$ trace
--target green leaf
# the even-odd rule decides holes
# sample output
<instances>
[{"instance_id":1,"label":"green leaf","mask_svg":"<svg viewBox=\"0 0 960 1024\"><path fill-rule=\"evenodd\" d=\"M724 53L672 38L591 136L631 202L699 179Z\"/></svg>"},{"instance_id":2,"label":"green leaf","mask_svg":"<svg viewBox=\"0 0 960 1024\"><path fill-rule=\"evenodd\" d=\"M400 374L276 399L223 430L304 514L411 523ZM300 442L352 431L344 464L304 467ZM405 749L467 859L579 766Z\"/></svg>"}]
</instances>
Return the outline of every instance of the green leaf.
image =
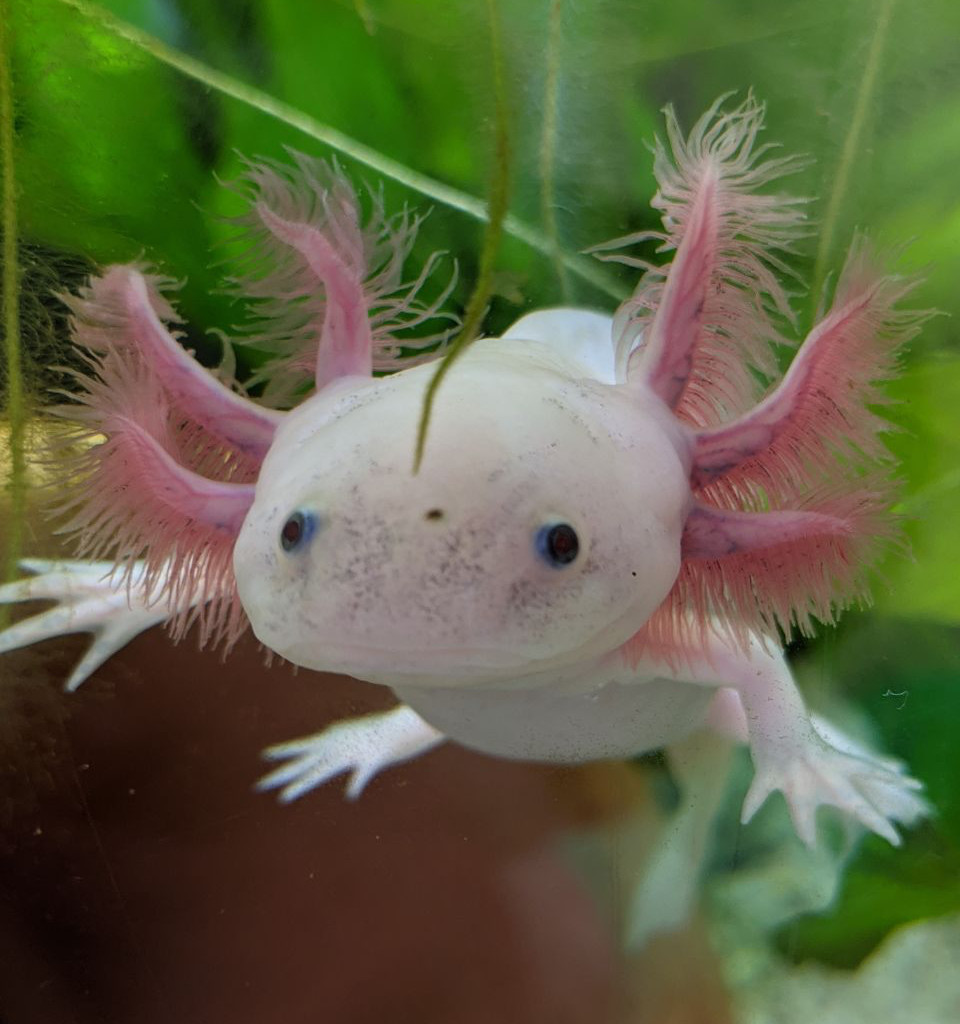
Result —
<instances>
[{"instance_id":1,"label":"green leaf","mask_svg":"<svg viewBox=\"0 0 960 1024\"><path fill-rule=\"evenodd\" d=\"M890 436L889 443L901 460L908 487L902 509L912 548L912 560L899 559L888 567L889 584L878 592L879 606L884 612L960 624L960 586L957 569L960 564L960 532L957 528L957 513L960 508L960 358L933 354L923 364L915 365L889 388L892 396L901 403L895 410L896 421L905 432Z\"/></svg>"}]
</instances>

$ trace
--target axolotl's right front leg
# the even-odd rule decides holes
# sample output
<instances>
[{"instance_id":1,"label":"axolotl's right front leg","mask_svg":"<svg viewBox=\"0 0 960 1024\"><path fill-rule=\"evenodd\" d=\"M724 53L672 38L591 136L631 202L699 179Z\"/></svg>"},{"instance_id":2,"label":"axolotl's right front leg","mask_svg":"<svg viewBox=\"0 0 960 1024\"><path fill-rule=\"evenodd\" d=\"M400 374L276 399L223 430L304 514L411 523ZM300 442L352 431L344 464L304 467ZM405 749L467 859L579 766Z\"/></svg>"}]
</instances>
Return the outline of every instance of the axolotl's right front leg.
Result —
<instances>
[{"instance_id":1,"label":"axolotl's right front leg","mask_svg":"<svg viewBox=\"0 0 960 1024\"><path fill-rule=\"evenodd\" d=\"M383 770L423 754L445 741L446 737L406 705L401 704L387 711L338 722L315 734L273 746L264 751L268 760L285 762L264 777L257 787L262 790L279 789L281 802L289 802L341 774L349 773L345 794L350 799L357 798L371 779Z\"/></svg>"}]
</instances>

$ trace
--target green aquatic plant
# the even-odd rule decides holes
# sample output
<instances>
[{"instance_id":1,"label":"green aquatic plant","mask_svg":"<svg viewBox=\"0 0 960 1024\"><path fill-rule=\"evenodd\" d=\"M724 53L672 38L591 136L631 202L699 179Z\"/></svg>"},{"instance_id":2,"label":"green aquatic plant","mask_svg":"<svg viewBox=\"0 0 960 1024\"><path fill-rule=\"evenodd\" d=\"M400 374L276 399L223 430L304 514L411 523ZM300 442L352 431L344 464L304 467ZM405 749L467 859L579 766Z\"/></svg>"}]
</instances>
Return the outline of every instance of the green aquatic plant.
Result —
<instances>
[{"instance_id":1,"label":"green aquatic plant","mask_svg":"<svg viewBox=\"0 0 960 1024\"><path fill-rule=\"evenodd\" d=\"M18 251L17 179L15 162L14 95L9 0L0 0L0 164L2 171L0 186L2 249L0 256L6 392L5 414L7 423L9 450L9 476L5 484L10 507L3 549L2 577L9 580L16 574L21 548L26 500L26 472L25 437L26 415L20 346L20 271Z\"/></svg>"},{"instance_id":2,"label":"green aquatic plant","mask_svg":"<svg viewBox=\"0 0 960 1024\"><path fill-rule=\"evenodd\" d=\"M209 214L234 214L214 182L238 171L233 151L278 158L284 145L341 153L355 178L385 179L393 208L427 197L436 210L424 227L424 250L449 249L462 267L456 299L462 309L481 276L477 224L487 222L495 108L482 4L458 0L421 0L414 18L409 0L238 1L230 17L208 0L158 4L129 0L4 0L6 81L13 75L17 117L8 103L3 146L7 175L16 155L20 193L4 188L5 225L17 200L15 227L4 232L4 335L8 361L25 360L5 400L13 428L14 480L22 480L17 426L46 378L31 366L32 312L16 324L17 237L58 273L65 260L102 264L146 256L163 269L187 276L180 303L193 324L185 341L210 364L221 350L205 336L211 327L232 325L236 310L214 287L206 253L226 233ZM834 242L863 225L886 244L916 238L900 262L906 272L923 268L928 281L917 303L955 313L960 213L954 168L960 156L960 107L954 47L960 11L950 0L933 0L914 9L890 0L792 0L779 6L724 0L705 18L702 0L663 4L602 0L589 4L544 0L540 3L502 4L503 89L512 119L512 189L490 291L484 328L494 334L527 308L565 301L608 308L625 293L625 282L576 252L597 239L651 228L648 144L660 105L673 101L686 118L724 90L753 88L768 100L776 137L817 159L796 189L819 198L809 246L790 258L793 266L815 280L810 307L837 264ZM959 810L951 733L956 711L959 535L954 526L960 483L960 376L955 319L933 321L891 392L897 403L889 412L903 431L888 438L904 465L906 488L902 509L915 554L914 564L890 565L877 608L795 654L803 675L826 696L839 689L878 717L887 743L928 781L941 818L893 862L869 846L847 870L839 914L783 938L804 955L850 964L895 925L927 912L939 883L928 865L957 863ZM870 917L869 894L894 877L902 881L882 915ZM25 523L17 510L2 531L8 567ZM240 373L253 374L263 353L242 349ZM958 897L942 888L945 911ZM660 260L650 247L640 258Z\"/></svg>"},{"instance_id":3,"label":"green aquatic plant","mask_svg":"<svg viewBox=\"0 0 960 1024\"><path fill-rule=\"evenodd\" d=\"M811 290L812 299L816 303L820 302L830 260L833 255L833 245L836 228L850 183L851 174L858 150L863 144L864 127L878 81L881 58L896 0L883 0L879 9L848 127L846 131L839 161L831 184L825 213L819 226L817 248Z\"/></svg>"},{"instance_id":4,"label":"green aquatic plant","mask_svg":"<svg viewBox=\"0 0 960 1024\"><path fill-rule=\"evenodd\" d=\"M495 0L487 0L495 116L495 148L492 163L488 220L482 243L476 279L465 310L461 328L446 351L426 389L417 433L413 464L416 474L422 460L434 402L437 391L455 361L476 337L486 313L493 286L493 278L503 230L509 207L510 145L499 14Z\"/></svg>"},{"instance_id":5,"label":"green aquatic plant","mask_svg":"<svg viewBox=\"0 0 960 1024\"><path fill-rule=\"evenodd\" d=\"M111 34L142 50L153 58L225 96L235 99L331 148L382 175L431 200L482 221L492 220L491 210L482 200L444 184L321 122L293 106L183 53L87 0L58 0L98 23ZM503 230L541 252L555 255L563 266L615 298L622 293L589 261L569 253L556 251L555 240L504 210L499 216ZM361 14L368 23L369 12Z\"/></svg>"}]
</instances>

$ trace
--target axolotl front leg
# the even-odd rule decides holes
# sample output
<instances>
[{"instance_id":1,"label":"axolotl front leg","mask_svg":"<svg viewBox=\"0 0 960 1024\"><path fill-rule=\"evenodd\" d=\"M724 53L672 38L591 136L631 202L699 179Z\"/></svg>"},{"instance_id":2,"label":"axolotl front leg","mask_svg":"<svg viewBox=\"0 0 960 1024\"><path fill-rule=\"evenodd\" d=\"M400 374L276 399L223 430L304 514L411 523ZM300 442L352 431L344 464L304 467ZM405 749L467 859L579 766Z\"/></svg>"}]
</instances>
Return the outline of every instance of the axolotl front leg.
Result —
<instances>
[{"instance_id":1,"label":"axolotl front leg","mask_svg":"<svg viewBox=\"0 0 960 1024\"><path fill-rule=\"evenodd\" d=\"M19 566L33 575L0 586L0 604L13 604L32 601L55 601L55 606L0 630L0 654L72 633L89 632L95 639L73 669L65 684L66 691L74 691L102 665L140 633L165 621L171 613L168 606L149 599L144 587L144 563L133 563L128 576L123 576L114 561L26 559Z\"/></svg>"},{"instance_id":2,"label":"axolotl front leg","mask_svg":"<svg viewBox=\"0 0 960 1024\"><path fill-rule=\"evenodd\" d=\"M268 760L285 762L262 779L257 787L262 790L279 789L281 802L288 802L340 775L350 773L345 792L349 799L356 799L373 777L383 770L423 754L444 742L446 737L409 707L402 704L392 709L338 722L315 734L270 747L263 754Z\"/></svg>"},{"instance_id":3,"label":"axolotl front leg","mask_svg":"<svg viewBox=\"0 0 960 1024\"><path fill-rule=\"evenodd\" d=\"M749 744L755 775L742 807L742 821L749 821L772 792L782 792L798 835L811 847L816 841L815 814L820 805L833 807L898 846L900 839L893 823L909 826L929 812L929 806L920 794L922 783L906 775L900 762L878 756L820 717L808 714L783 656L754 639L745 655L714 638L691 669L690 681L702 685L720 687L710 707L708 726Z\"/></svg>"}]
</instances>

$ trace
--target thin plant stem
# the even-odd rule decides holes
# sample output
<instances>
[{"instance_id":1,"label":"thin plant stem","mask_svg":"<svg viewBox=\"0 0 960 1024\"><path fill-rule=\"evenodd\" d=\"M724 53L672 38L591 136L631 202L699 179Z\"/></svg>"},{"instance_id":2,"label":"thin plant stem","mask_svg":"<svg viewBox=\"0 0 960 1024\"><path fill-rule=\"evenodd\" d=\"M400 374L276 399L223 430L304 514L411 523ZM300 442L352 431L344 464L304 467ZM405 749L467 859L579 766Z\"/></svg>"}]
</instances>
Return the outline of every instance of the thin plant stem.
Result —
<instances>
[{"instance_id":1,"label":"thin plant stem","mask_svg":"<svg viewBox=\"0 0 960 1024\"><path fill-rule=\"evenodd\" d=\"M884 45L896 0L883 0L879 11L856 98L849 128L844 143L839 163L832 179L832 186L825 214L822 222L812 278L810 296L815 313L822 301L822 294L841 208L848 191L852 170L862 138L868 114L868 108L876 87Z\"/></svg>"},{"instance_id":2,"label":"thin plant stem","mask_svg":"<svg viewBox=\"0 0 960 1024\"><path fill-rule=\"evenodd\" d=\"M494 271L509 202L510 146L499 18L495 0L486 0L490 31L495 118L495 147L490 191L489 218L484 234L476 283L467 304L461 329L440 362L426 390L417 433L413 470L417 474L423 457L430 420L437 391L453 364L477 335L491 296Z\"/></svg>"},{"instance_id":3,"label":"thin plant stem","mask_svg":"<svg viewBox=\"0 0 960 1024\"><path fill-rule=\"evenodd\" d=\"M64 4L168 66L214 90L281 122L388 178L435 201L481 221L489 221L491 212L483 201L412 169L271 95L187 55L87 0L59 0ZM594 263L578 255L565 252L559 257L568 270L617 301L625 298L625 291ZM553 257L553 244L542 232L512 215L506 215L502 225L503 230L548 257Z\"/></svg>"},{"instance_id":4,"label":"thin plant stem","mask_svg":"<svg viewBox=\"0 0 960 1024\"><path fill-rule=\"evenodd\" d=\"M9 431L10 467L6 486L10 507L3 554L3 578L9 581L16 573L21 550L26 498L26 466L25 443L26 414L22 371L19 302L20 273L18 251L17 183L15 161L14 94L12 76L12 36L10 0L0 0L0 159L2 166L0 177L2 236L2 272L2 315L7 391L5 412Z\"/></svg>"},{"instance_id":5,"label":"thin plant stem","mask_svg":"<svg viewBox=\"0 0 960 1024\"><path fill-rule=\"evenodd\" d=\"M546 69L544 91L543 127L539 154L541 221L546 236L552 246L552 254L564 302L568 302L570 291L567 269L564 264L558 229L555 183L555 169L558 135L559 102L560 54L562 38L562 0L550 0L546 53Z\"/></svg>"},{"instance_id":6,"label":"thin plant stem","mask_svg":"<svg viewBox=\"0 0 960 1024\"><path fill-rule=\"evenodd\" d=\"M366 0L354 0L354 7L357 14L364 26L365 31L370 35L374 34L376 29L376 25L372 14Z\"/></svg>"}]
</instances>

